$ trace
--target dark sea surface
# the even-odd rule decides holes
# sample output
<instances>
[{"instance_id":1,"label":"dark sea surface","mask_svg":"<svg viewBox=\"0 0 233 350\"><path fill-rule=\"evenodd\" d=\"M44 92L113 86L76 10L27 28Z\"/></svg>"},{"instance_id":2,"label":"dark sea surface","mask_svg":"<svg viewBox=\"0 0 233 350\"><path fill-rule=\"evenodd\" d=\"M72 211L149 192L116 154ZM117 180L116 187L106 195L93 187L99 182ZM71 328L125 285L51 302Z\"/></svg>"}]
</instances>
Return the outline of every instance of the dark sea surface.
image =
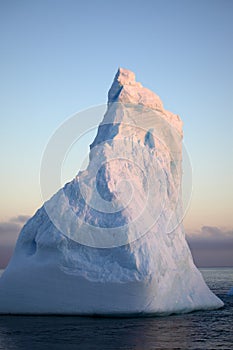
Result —
<instances>
[{"instance_id":1,"label":"dark sea surface","mask_svg":"<svg viewBox=\"0 0 233 350\"><path fill-rule=\"evenodd\" d=\"M224 308L214 311L206 311L190 313L190 314L148 318L100 318L78 317L56 317L52 316L48 317L14 316L0 316L0 349L8 350L13 349L33 350L40 349L89 349L101 350L108 349L135 349L139 350L162 349L195 349L208 350L223 349L228 350L233 349L233 296L227 296L227 292L233 285L233 268L209 268L201 270L206 281L210 288L223 300L225 304Z\"/></svg>"}]
</instances>

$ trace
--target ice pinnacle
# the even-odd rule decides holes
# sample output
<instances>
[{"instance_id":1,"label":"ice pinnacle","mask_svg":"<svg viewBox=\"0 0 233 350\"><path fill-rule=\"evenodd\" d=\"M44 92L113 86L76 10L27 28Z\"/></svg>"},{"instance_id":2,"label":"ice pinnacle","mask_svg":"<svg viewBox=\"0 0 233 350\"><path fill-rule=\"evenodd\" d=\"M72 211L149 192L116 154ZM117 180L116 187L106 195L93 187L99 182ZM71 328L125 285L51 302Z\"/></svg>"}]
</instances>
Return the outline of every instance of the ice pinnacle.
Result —
<instances>
[{"instance_id":1,"label":"ice pinnacle","mask_svg":"<svg viewBox=\"0 0 233 350\"><path fill-rule=\"evenodd\" d=\"M24 226L19 236L13 257L0 280L0 314L64 314L87 315L163 315L189 312L194 310L215 309L223 305L222 301L210 291L194 263L186 240L182 222L183 214L181 190L182 174L182 123L178 115L165 110L160 97L136 81L134 73L126 69L119 68L108 94L107 110L99 126L97 134L90 148L89 161L87 167L49 199ZM52 165L48 161L47 168Z\"/></svg>"}]
</instances>

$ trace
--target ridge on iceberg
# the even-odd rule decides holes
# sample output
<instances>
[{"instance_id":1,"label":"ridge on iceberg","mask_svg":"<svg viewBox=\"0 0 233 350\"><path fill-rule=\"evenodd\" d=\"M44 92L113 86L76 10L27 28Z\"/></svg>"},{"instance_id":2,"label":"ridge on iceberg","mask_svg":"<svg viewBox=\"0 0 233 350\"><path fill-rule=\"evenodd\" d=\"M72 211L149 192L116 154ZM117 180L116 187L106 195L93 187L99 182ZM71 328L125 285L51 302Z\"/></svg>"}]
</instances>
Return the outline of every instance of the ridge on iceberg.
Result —
<instances>
[{"instance_id":1,"label":"ridge on iceberg","mask_svg":"<svg viewBox=\"0 0 233 350\"><path fill-rule=\"evenodd\" d=\"M107 109L96 136L90 147L89 165L47 201L24 226L20 233L12 259L0 279L0 314L59 314L98 315L159 315L190 312L194 310L215 309L223 306L222 301L210 291L194 263L186 241L182 221L183 213L181 195L182 163L182 123L179 116L165 110L159 97L136 81L134 73L120 67L109 91Z\"/></svg>"}]
</instances>

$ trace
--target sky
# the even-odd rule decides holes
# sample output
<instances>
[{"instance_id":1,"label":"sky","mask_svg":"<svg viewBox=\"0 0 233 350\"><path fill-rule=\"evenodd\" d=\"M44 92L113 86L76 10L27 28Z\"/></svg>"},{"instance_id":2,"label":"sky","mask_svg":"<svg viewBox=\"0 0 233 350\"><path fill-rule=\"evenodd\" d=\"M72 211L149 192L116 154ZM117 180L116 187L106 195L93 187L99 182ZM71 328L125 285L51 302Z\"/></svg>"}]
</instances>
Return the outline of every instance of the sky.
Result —
<instances>
[{"instance_id":1,"label":"sky","mask_svg":"<svg viewBox=\"0 0 233 350\"><path fill-rule=\"evenodd\" d=\"M106 103L108 91L118 67L124 67L135 72L137 80L160 96L166 108L179 115L184 123L184 141L192 166L192 197L184 222L190 245L197 264L204 266L233 266L233 125L233 2L229 0L142 0L115 1L43 0L38 1L22 0L0 0L0 138L0 157L1 161L0 184L0 267L6 266L22 224L42 205L39 180L41 160L48 141L56 129L71 115L94 106ZM77 155L77 173L81 162ZM92 141L87 138L85 148Z\"/></svg>"}]
</instances>

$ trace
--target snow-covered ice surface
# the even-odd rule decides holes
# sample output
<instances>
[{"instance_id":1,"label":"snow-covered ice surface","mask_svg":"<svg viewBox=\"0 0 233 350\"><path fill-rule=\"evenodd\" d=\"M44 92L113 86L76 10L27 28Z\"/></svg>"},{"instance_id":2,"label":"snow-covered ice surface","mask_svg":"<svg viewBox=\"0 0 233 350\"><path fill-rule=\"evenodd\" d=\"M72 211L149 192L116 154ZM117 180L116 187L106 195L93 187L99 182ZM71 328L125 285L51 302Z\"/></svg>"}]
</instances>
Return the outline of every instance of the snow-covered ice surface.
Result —
<instances>
[{"instance_id":1,"label":"snow-covered ice surface","mask_svg":"<svg viewBox=\"0 0 233 350\"><path fill-rule=\"evenodd\" d=\"M0 313L29 314L129 315L158 315L187 312L204 309L215 309L223 306L223 302L210 291L194 263L186 241L182 221L183 211L181 197L182 157L182 123L179 117L165 110L159 97L136 81L133 72L120 68L117 73L108 95L108 108L95 139L90 147L89 163L85 171L80 171L76 177L43 205L22 229L12 258L0 281Z\"/></svg>"}]
</instances>

